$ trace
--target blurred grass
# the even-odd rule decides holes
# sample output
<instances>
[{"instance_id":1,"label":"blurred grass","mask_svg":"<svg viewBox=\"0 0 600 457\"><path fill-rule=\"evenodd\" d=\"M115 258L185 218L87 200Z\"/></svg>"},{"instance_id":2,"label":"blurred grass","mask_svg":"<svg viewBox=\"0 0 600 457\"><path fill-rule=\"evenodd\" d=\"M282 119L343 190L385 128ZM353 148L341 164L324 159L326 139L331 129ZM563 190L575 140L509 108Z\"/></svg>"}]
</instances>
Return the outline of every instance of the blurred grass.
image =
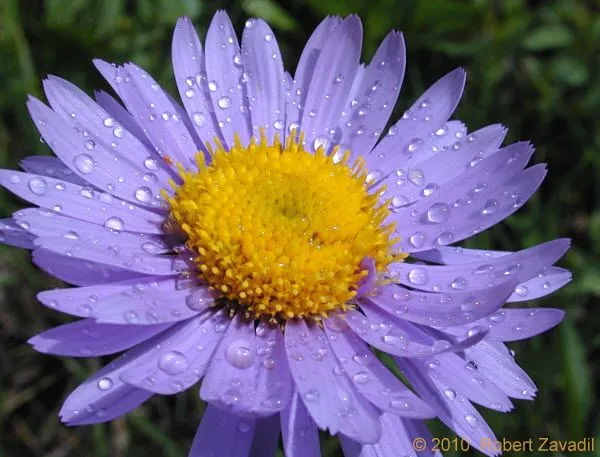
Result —
<instances>
[{"instance_id":1,"label":"blurred grass","mask_svg":"<svg viewBox=\"0 0 600 457\"><path fill-rule=\"evenodd\" d=\"M567 308L567 321L558 329L528 342L513 344L518 359L541 389L535 402L518 402L512 414L485 413L498 437L513 440L544 436L562 440L596 436L600 448L599 386L600 322L598 307L600 292L600 87L600 19L598 2L578 0L525 1L369 0L296 0L290 3L276 0L246 0L239 2L184 0L95 1L91 0L4 0L0 1L0 166L13 169L24 156L49 153L29 120L24 103L26 94L41 95L41 79L50 72L65 77L88 90L105 86L90 64L93 57L120 62L132 59L144 67L174 93L169 51L173 25L179 15L191 15L202 36L215 9L227 8L239 32L247 15L266 17L276 31L288 70L294 68L306 38L324 15L358 13L365 23L364 59L368 59L390 28L403 29L408 47L408 69L396 115L428 85L457 65L468 68L467 90L456 116L467 122L470 131L498 120L510 127L508 141L531 139L537 146L534 162L548 162L550 172L541 190L522 210L501 225L468 242L470 246L514 250L560 236L573 237L573 247L561 264L573 270L575 281L562 291L536 305ZM186 456L203 408L195 393L153 400L124 418L94 427L69 428L60 424L57 415L63 397L104 361L54 358L37 354L24 343L31 335L66 320L35 302L36 292L60 284L31 266L27 252L2 246L0 255L0 457L47 456L141 457L147 455ZM1 217L7 216L23 205L6 192L0 192ZM322 437L324 457L340 456L338 441ZM435 422L431 428L439 435L450 433Z\"/></svg>"}]
</instances>

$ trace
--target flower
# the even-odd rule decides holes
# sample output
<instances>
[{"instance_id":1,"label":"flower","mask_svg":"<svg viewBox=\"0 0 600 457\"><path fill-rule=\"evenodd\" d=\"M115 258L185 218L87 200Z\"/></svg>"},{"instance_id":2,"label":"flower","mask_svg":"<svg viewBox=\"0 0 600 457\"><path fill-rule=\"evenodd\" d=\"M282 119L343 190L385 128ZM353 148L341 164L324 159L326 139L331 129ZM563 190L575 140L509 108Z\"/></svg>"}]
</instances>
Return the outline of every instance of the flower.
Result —
<instances>
[{"instance_id":1,"label":"flower","mask_svg":"<svg viewBox=\"0 0 600 457\"><path fill-rule=\"evenodd\" d=\"M189 455L273 455L281 432L286 456L319 456L318 428L339 435L345 457L414 455L413 441L423 437L424 451L433 454L430 435L422 419L436 417L474 446L491 455L497 450L481 444L495 437L472 403L506 413L513 407L509 398L531 399L536 388L502 343L531 337L560 323L564 313L556 309L504 308L504 304L542 297L569 283L571 273L553 265L568 249L569 241L560 238L516 253L448 247L499 222L523 205L540 184L546 172L543 164L525 168L534 150L528 142L501 147L506 130L495 124L468 134L462 122L449 120L462 94L466 74L459 68L434 83L380 139L398 95L404 74L405 52L402 34L390 32L367 67L360 65L361 25L357 16L325 18L308 41L293 79L284 69L274 34L264 21L247 20L240 47L226 12L215 14L203 48L189 19L178 21L173 40L173 66L183 108L137 65L94 62L126 107L105 92L96 92L96 102L67 81L51 76L43 83L50 107L31 96L27 105L41 136L59 158L29 157L22 162L23 172L0 170L1 185L38 207L21 210L2 222L3 242L32 249L34 262L42 269L77 287L44 291L37 296L44 305L84 319L40 333L29 341L37 350L51 354L90 357L127 351L78 387L66 400L59 416L70 426L106 421L130 411L155 394L177 394L202 380L200 395L208 404ZM377 356L387 352L412 391Z\"/></svg>"}]
</instances>

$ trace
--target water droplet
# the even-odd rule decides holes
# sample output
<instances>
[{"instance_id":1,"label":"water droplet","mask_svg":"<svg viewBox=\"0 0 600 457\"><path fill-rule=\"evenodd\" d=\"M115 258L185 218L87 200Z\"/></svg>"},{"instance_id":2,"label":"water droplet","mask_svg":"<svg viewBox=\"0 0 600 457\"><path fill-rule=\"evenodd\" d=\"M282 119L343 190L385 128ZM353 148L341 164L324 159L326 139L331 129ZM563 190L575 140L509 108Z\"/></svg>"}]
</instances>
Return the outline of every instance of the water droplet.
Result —
<instances>
[{"instance_id":1,"label":"water droplet","mask_svg":"<svg viewBox=\"0 0 600 457\"><path fill-rule=\"evenodd\" d=\"M44 195L47 189L47 185L46 180L40 177L33 177L29 182L29 188L33 193L37 195Z\"/></svg>"},{"instance_id":2,"label":"water droplet","mask_svg":"<svg viewBox=\"0 0 600 457\"><path fill-rule=\"evenodd\" d=\"M313 402L318 401L320 397L320 393L315 389L310 389L304 394L304 398L308 401Z\"/></svg>"},{"instance_id":3,"label":"water droplet","mask_svg":"<svg viewBox=\"0 0 600 457\"><path fill-rule=\"evenodd\" d=\"M453 232L445 231L440 234L436 240L437 244L442 245L442 246L450 244L454 240L454 236Z\"/></svg>"},{"instance_id":4,"label":"water droplet","mask_svg":"<svg viewBox=\"0 0 600 457\"><path fill-rule=\"evenodd\" d=\"M436 183L430 183L425 186L421 192L421 195L425 197L431 196L439 187Z\"/></svg>"},{"instance_id":5,"label":"water droplet","mask_svg":"<svg viewBox=\"0 0 600 457\"><path fill-rule=\"evenodd\" d=\"M249 423L245 421L241 421L238 425L238 430L243 433L245 433L249 431L251 427Z\"/></svg>"},{"instance_id":6,"label":"water droplet","mask_svg":"<svg viewBox=\"0 0 600 457\"><path fill-rule=\"evenodd\" d=\"M368 383L370 380L369 374L363 371L361 371L357 373L351 378L353 379L355 383L363 385L364 384Z\"/></svg>"},{"instance_id":7,"label":"water droplet","mask_svg":"<svg viewBox=\"0 0 600 457\"><path fill-rule=\"evenodd\" d=\"M477 424L477 418L474 416L469 414L464 416L465 420L470 426L475 427Z\"/></svg>"},{"instance_id":8,"label":"water droplet","mask_svg":"<svg viewBox=\"0 0 600 457\"><path fill-rule=\"evenodd\" d=\"M105 391L110 389L113 385L113 381L108 377L104 377L99 380L97 385L99 389Z\"/></svg>"},{"instance_id":9,"label":"water droplet","mask_svg":"<svg viewBox=\"0 0 600 457\"><path fill-rule=\"evenodd\" d=\"M443 393L448 399L453 400L456 398L456 393L454 390L447 388L448 389L444 389Z\"/></svg>"},{"instance_id":10,"label":"water droplet","mask_svg":"<svg viewBox=\"0 0 600 457\"><path fill-rule=\"evenodd\" d=\"M251 349L250 349L252 345L247 341L243 340L236 340L229 345L226 350L225 355L228 362L235 367L241 369L247 368L251 366L254 360L254 356Z\"/></svg>"},{"instance_id":11,"label":"water droplet","mask_svg":"<svg viewBox=\"0 0 600 457\"><path fill-rule=\"evenodd\" d=\"M390 403L390 407L396 410L407 410L411 409L411 405L405 400L395 399L397 400L392 400Z\"/></svg>"},{"instance_id":12,"label":"water droplet","mask_svg":"<svg viewBox=\"0 0 600 457\"><path fill-rule=\"evenodd\" d=\"M198 289L190 293L186 298L186 306L190 309L194 311L201 311L214 302L214 298L209 295L207 296L205 289Z\"/></svg>"},{"instance_id":13,"label":"water droplet","mask_svg":"<svg viewBox=\"0 0 600 457\"><path fill-rule=\"evenodd\" d=\"M146 203L150 201L152 197L152 192L150 188L145 186L142 186L136 190L134 194L136 199L141 202Z\"/></svg>"},{"instance_id":14,"label":"water droplet","mask_svg":"<svg viewBox=\"0 0 600 457\"><path fill-rule=\"evenodd\" d=\"M409 272L408 277L409 282L415 285L423 285L427 283L428 281L428 276L426 270L422 268L414 268Z\"/></svg>"},{"instance_id":15,"label":"water droplet","mask_svg":"<svg viewBox=\"0 0 600 457\"><path fill-rule=\"evenodd\" d=\"M313 143L313 147L315 151L318 150L319 147L323 147L325 151L327 150L329 143L329 142L328 138L320 136L318 136L314 139Z\"/></svg>"},{"instance_id":16,"label":"water droplet","mask_svg":"<svg viewBox=\"0 0 600 457\"><path fill-rule=\"evenodd\" d=\"M444 203L439 202L434 204L428 209L427 213L427 217L430 222L436 223L440 223L448 219L450 212L450 207Z\"/></svg>"},{"instance_id":17,"label":"water droplet","mask_svg":"<svg viewBox=\"0 0 600 457\"><path fill-rule=\"evenodd\" d=\"M493 268L493 266L488 264L484 264L476 268L474 271L475 274L485 274L490 272Z\"/></svg>"},{"instance_id":18,"label":"water droplet","mask_svg":"<svg viewBox=\"0 0 600 457\"><path fill-rule=\"evenodd\" d=\"M216 91L218 87L216 82L214 81L209 81L208 86L208 87L211 92L215 92Z\"/></svg>"},{"instance_id":19,"label":"water droplet","mask_svg":"<svg viewBox=\"0 0 600 457\"><path fill-rule=\"evenodd\" d=\"M80 154L74 158L73 162L75 166L81 173L85 174L89 174L93 170L95 163L91 156L87 154Z\"/></svg>"},{"instance_id":20,"label":"water droplet","mask_svg":"<svg viewBox=\"0 0 600 457\"><path fill-rule=\"evenodd\" d=\"M499 205L499 204L498 200L493 199L489 199L484 205L484 208L481 213L483 215L487 215L492 214L496 210Z\"/></svg>"},{"instance_id":21,"label":"water droplet","mask_svg":"<svg viewBox=\"0 0 600 457\"><path fill-rule=\"evenodd\" d=\"M226 96L222 96L224 97L220 97L217 102L218 106L223 109L229 108L231 104L231 100L230 97Z\"/></svg>"},{"instance_id":22,"label":"water droplet","mask_svg":"<svg viewBox=\"0 0 600 457\"><path fill-rule=\"evenodd\" d=\"M103 125L106 127L112 127L114 124L114 119L110 117L106 117L103 121Z\"/></svg>"},{"instance_id":23,"label":"water droplet","mask_svg":"<svg viewBox=\"0 0 600 457\"><path fill-rule=\"evenodd\" d=\"M466 288L468 284L467 280L463 277L457 277L451 282L450 286L452 289L461 290L465 289Z\"/></svg>"},{"instance_id":24,"label":"water droplet","mask_svg":"<svg viewBox=\"0 0 600 457\"><path fill-rule=\"evenodd\" d=\"M131 311L126 311L123 316L125 321L130 324L136 324L139 320L138 316L136 312L129 310Z\"/></svg>"},{"instance_id":25,"label":"water droplet","mask_svg":"<svg viewBox=\"0 0 600 457\"><path fill-rule=\"evenodd\" d=\"M416 248L421 248L425 242L426 236L424 232L417 232L415 233L409 237L409 241L412 246Z\"/></svg>"},{"instance_id":26,"label":"water droplet","mask_svg":"<svg viewBox=\"0 0 600 457\"><path fill-rule=\"evenodd\" d=\"M68 231L62 235L64 239L77 240L80 238L78 234L76 232L72 231Z\"/></svg>"},{"instance_id":27,"label":"water droplet","mask_svg":"<svg viewBox=\"0 0 600 457\"><path fill-rule=\"evenodd\" d=\"M159 168L156 159L149 157L144 160L144 166L148 169L154 171L158 170Z\"/></svg>"},{"instance_id":28,"label":"water droplet","mask_svg":"<svg viewBox=\"0 0 600 457\"><path fill-rule=\"evenodd\" d=\"M93 150L95 146L95 142L91 140L86 140L84 144L84 147L89 150Z\"/></svg>"},{"instance_id":29,"label":"water droplet","mask_svg":"<svg viewBox=\"0 0 600 457\"><path fill-rule=\"evenodd\" d=\"M528 289L526 286L522 285L518 285L515 289L515 293L520 296L526 296L528 293Z\"/></svg>"},{"instance_id":30,"label":"water droplet","mask_svg":"<svg viewBox=\"0 0 600 457\"><path fill-rule=\"evenodd\" d=\"M273 39L273 35L269 33L264 36L265 41L269 42Z\"/></svg>"},{"instance_id":31,"label":"water droplet","mask_svg":"<svg viewBox=\"0 0 600 457\"><path fill-rule=\"evenodd\" d=\"M466 369L470 371L477 371L478 369L478 367L476 363L472 361L468 361L465 366Z\"/></svg>"},{"instance_id":32,"label":"water droplet","mask_svg":"<svg viewBox=\"0 0 600 457\"><path fill-rule=\"evenodd\" d=\"M113 130L113 135L117 138L122 138L124 134L124 130L123 127L118 125Z\"/></svg>"},{"instance_id":33,"label":"water droplet","mask_svg":"<svg viewBox=\"0 0 600 457\"><path fill-rule=\"evenodd\" d=\"M419 186L424 184L424 175L422 171L418 169L412 169L408 171L407 176L408 180L415 185Z\"/></svg>"},{"instance_id":34,"label":"water droplet","mask_svg":"<svg viewBox=\"0 0 600 457\"><path fill-rule=\"evenodd\" d=\"M107 230L114 232L121 232L124 228L124 224L123 220L117 217L111 217L105 221L104 226Z\"/></svg>"},{"instance_id":35,"label":"water droplet","mask_svg":"<svg viewBox=\"0 0 600 457\"><path fill-rule=\"evenodd\" d=\"M177 351L168 351L161 356L158 361L158 368L170 375L176 375L184 372L188 368L189 364L187 359L181 352Z\"/></svg>"}]
</instances>

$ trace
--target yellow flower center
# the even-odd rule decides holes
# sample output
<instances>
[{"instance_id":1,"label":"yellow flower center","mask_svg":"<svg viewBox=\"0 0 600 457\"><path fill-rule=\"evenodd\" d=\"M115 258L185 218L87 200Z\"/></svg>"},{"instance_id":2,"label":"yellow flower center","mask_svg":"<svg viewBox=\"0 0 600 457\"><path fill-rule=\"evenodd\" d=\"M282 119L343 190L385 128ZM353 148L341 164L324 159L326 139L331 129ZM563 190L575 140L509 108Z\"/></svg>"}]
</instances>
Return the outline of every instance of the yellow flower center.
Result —
<instances>
[{"instance_id":1,"label":"yellow flower center","mask_svg":"<svg viewBox=\"0 0 600 457\"><path fill-rule=\"evenodd\" d=\"M218 140L216 149L210 148L211 162L205 165L203 153L196 154L197 170L186 171L180 166L181 185L172 184L175 192L174 197L165 196L170 206L170 215L185 235L187 248L194 252L199 276L234 305L240 307L256 318L288 319L297 317L319 319L333 310L347 310L361 282L368 272L360 265L364 258L374 258L377 271L382 272L390 262L399 257L392 252L392 226L382 226L388 212L388 204L378 204L382 190L369 193L361 160L352 169L348 163L348 151L337 164L332 157L340 156L338 149L329 157L320 147L315 154L307 151L290 135L283 146L277 137L271 145L262 134L259 144L253 139L248 147L244 147L236 137L233 147L227 152Z\"/></svg>"}]
</instances>

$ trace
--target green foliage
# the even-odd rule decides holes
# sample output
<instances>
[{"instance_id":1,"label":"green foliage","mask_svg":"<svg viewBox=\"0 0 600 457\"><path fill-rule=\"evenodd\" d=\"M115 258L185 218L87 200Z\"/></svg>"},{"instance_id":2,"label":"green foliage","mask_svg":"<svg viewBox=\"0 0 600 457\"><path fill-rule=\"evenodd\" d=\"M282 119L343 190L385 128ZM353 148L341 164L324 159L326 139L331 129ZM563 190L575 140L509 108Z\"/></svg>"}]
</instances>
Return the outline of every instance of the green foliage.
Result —
<instances>
[{"instance_id":1,"label":"green foliage","mask_svg":"<svg viewBox=\"0 0 600 457\"><path fill-rule=\"evenodd\" d=\"M561 264L574 272L573 284L542 302L526 304L566 308L568 317L562 327L531 341L513 344L519 360L541 389L535 402L517 402L512 414L485 413L498 437L515 440L545 436L563 440L594 436L600 428L598 386L600 267L600 83L600 16L593 0L550 0L543 2L475 0L452 1L442 0L296 0L245 0L238 2L187 0L3 0L0 4L0 166L14 169L25 155L48 154L25 110L26 93L41 97L41 79L48 73L59 74L89 91L107 87L90 64L95 57L118 62L135 60L175 94L170 61L170 36L178 15L190 15L203 37L212 14L219 8L227 9L240 32L247 14L267 18L277 33L288 69L294 69L304 42L321 18L328 14L358 13L363 18L365 34L364 57L367 61L390 28L404 31L408 49L407 73L396 116L432 82L456 66L465 66L469 75L465 96L456 115L473 130L498 120L511 128L508 141L530 139L538 146L534 161L549 163L549 176L535 198L503 224L469 241L468 246L513 250L561 236L573 237L573 247ZM155 398L133 413L109 424L71 429L60 424L57 415L63 397L105 361L53 358L34 353L25 343L36 332L68 320L36 303L36 292L62 285L33 267L26 252L2 246L0 255L0 457L48 455L138 457L146 455L185 456L203 409L196 392L167 398ZM3 218L23 205L3 190L0 195ZM323 456L341 456L337 440L322 437ZM436 433L450 435L439 423L431 423Z\"/></svg>"}]
</instances>

